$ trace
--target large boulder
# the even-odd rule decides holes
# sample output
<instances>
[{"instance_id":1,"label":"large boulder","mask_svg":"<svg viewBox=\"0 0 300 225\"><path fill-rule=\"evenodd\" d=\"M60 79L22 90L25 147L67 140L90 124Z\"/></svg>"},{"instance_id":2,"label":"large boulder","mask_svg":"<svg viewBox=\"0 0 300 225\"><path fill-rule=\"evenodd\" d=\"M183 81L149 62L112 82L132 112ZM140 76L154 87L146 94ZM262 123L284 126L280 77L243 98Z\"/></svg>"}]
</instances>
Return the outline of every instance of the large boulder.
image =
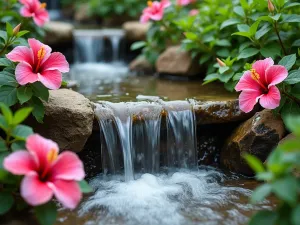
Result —
<instances>
[{"instance_id":1,"label":"large boulder","mask_svg":"<svg viewBox=\"0 0 300 225\"><path fill-rule=\"evenodd\" d=\"M49 100L45 105L45 116L43 124L33 123L29 123L34 129L34 131L40 134L57 142L61 150L71 150L75 152L80 152L83 148L87 140L92 132L94 116L94 107L92 103L86 98L82 95L78 93L71 90L65 89L50 91L50 95Z\"/></svg>"},{"instance_id":2,"label":"large boulder","mask_svg":"<svg viewBox=\"0 0 300 225\"><path fill-rule=\"evenodd\" d=\"M48 22L45 26L46 33L45 38L45 43L46 43L50 45L59 45L63 43L65 43L72 42L73 38L73 33L74 27L71 23L55 21L50 21L52 22Z\"/></svg>"},{"instance_id":3,"label":"large boulder","mask_svg":"<svg viewBox=\"0 0 300 225\"><path fill-rule=\"evenodd\" d=\"M196 102L194 107L197 123L202 125L207 124L217 124L233 122L244 121L252 117L257 110L257 108L255 108L252 112L248 113L245 113L240 110L239 105L239 101L236 99L227 99L229 100L215 101L202 101Z\"/></svg>"},{"instance_id":4,"label":"large boulder","mask_svg":"<svg viewBox=\"0 0 300 225\"><path fill-rule=\"evenodd\" d=\"M276 116L269 110L265 110L255 114L254 116L239 126L233 133L227 141L221 152L221 164L226 168L232 171L246 175L250 176L253 175L253 172L247 164L243 157L244 154L247 153L253 155L257 157L264 162L268 156L271 151L277 146L280 140L284 137L285 133L285 128L283 122L281 118Z\"/></svg>"},{"instance_id":5,"label":"large boulder","mask_svg":"<svg viewBox=\"0 0 300 225\"><path fill-rule=\"evenodd\" d=\"M143 24L138 21L128 21L123 24L123 30L125 31L125 35L128 40L133 41L141 41L146 40L146 36L148 31L150 27L150 23Z\"/></svg>"},{"instance_id":6,"label":"large boulder","mask_svg":"<svg viewBox=\"0 0 300 225\"><path fill-rule=\"evenodd\" d=\"M198 75L201 71L200 66L197 60L194 60L189 52L184 51L179 47L181 46L171 46L166 49L159 57L156 63L156 69L159 73L186 76L191 76Z\"/></svg>"},{"instance_id":7,"label":"large boulder","mask_svg":"<svg viewBox=\"0 0 300 225\"><path fill-rule=\"evenodd\" d=\"M155 69L153 65L149 62L147 60L145 57L138 57L132 61L129 66L130 71L141 73L147 74L151 74L155 72Z\"/></svg>"}]
</instances>

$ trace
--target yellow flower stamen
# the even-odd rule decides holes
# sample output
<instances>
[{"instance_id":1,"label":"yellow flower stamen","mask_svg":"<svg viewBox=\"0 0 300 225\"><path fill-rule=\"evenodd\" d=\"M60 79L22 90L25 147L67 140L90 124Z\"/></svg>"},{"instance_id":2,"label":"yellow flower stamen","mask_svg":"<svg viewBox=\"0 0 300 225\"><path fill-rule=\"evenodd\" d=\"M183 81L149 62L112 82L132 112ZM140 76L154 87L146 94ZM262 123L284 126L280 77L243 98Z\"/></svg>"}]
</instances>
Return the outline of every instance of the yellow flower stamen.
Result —
<instances>
[{"instance_id":1,"label":"yellow flower stamen","mask_svg":"<svg viewBox=\"0 0 300 225\"><path fill-rule=\"evenodd\" d=\"M36 71L37 73L40 66L41 62L45 56L46 55L46 51L44 46L42 46L38 52L37 54L38 62L36 67Z\"/></svg>"},{"instance_id":2,"label":"yellow flower stamen","mask_svg":"<svg viewBox=\"0 0 300 225\"><path fill-rule=\"evenodd\" d=\"M258 81L260 80L260 76L256 71L255 69L251 69L250 72L251 72L251 76L253 80Z\"/></svg>"},{"instance_id":3,"label":"yellow flower stamen","mask_svg":"<svg viewBox=\"0 0 300 225\"><path fill-rule=\"evenodd\" d=\"M153 3L152 1L148 1L147 4L150 8L151 7Z\"/></svg>"},{"instance_id":4,"label":"yellow flower stamen","mask_svg":"<svg viewBox=\"0 0 300 225\"><path fill-rule=\"evenodd\" d=\"M47 3L41 3L40 8L45 9L47 7Z\"/></svg>"},{"instance_id":5,"label":"yellow flower stamen","mask_svg":"<svg viewBox=\"0 0 300 225\"><path fill-rule=\"evenodd\" d=\"M47 157L48 162L52 163L57 159L58 155L58 151L56 149L52 149L48 152Z\"/></svg>"},{"instance_id":6,"label":"yellow flower stamen","mask_svg":"<svg viewBox=\"0 0 300 225\"><path fill-rule=\"evenodd\" d=\"M257 73L255 69L252 69L250 70L251 74L251 78L257 82L265 91L268 91L268 88L261 82L259 73Z\"/></svg>"}]
</instances>

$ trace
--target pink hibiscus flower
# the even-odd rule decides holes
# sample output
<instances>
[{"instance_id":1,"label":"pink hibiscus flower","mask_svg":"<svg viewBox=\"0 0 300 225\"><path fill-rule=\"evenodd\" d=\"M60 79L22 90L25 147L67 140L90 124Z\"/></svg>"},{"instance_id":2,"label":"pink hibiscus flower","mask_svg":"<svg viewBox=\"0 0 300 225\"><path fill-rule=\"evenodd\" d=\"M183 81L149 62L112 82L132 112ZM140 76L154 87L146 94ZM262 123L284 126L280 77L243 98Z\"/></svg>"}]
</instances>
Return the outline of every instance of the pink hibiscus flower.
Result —
<instances>
[{"instance_id":1,"label":"pink hibiscus flower","mask_svg":"<svg viewBox=\"0 0 300 225\"><path fill-rule=\"evenodd\" d=\"M76 181L80 181L84 178L85 174L82 163L76 154L71 152L64 152L58 156L59 149L56 143L52 141L35 134L28 137L26 144L27 151L17 151L6 157L3 164L5 169L15 175L25 175L21 184L21 195L27 203L33 206L44 204L52 199L53 195L66 207L72 209L76 208L82 197L82 194L79 185Z\"/></svg>"},{"instance_id":2,"label":"pink hibiscus flower","mask_svg":"<svg viewBox=\"0 0 300 225\"><path fill-rule=\"evenodd\" d=\"M189 14L191 16L195 16L199 14L199 11L196 9L194 9L190 11Z\"/></svg>"},{"instance_id":3,"label":"pink hibiscus flower","mask_svg":"<svg viewBox=\"0 0 300 225\"><path fill-rule=\"evenodd\" d=\"M197 1L195 0L177 0L177 5L184 6L191 4L191 3L195 3Z\"/></svg>"},{"instance_id":4,"label":"pink hibiscus flower","mask_svg":"<svg viewBox=\"0 0 300 225\"><path fill-rule=\"evenodd\" d=\"M39 81L44 84L44 86L50 89L56 89L60 88L62 81L62 73L69 72L69 65L64 55L60 53L56 52L51 53L52 49L48 46L43 44L35 39L29 39L28 41L30 48L23 46L19 46L13 49L10 53L5 56L13 62L19 62L19 64L17 65L15 73L17 82L21 85L25 85L29 83L33 83Z\"/></svg>"},{"instance_id":5,"label":"pink hibiscus flower","mask_svg":"<svg viewBox=\"0 0 300 225\"><path fill-rule=\"evenodd\" d=\"M152 2L153 1L148 1L148 7L144 9L141 17L140 20L141 23L145 23L149 21L149 20L160 21L163 17L164 13L164 9L170 6L171 4L172 3L168 0L163 0L160 2L156 1Z\"/></svg>"},{"instance_id":6,"label":"pink hibiscus flower","mask_svg":"<svg viewBox=\"0 0 300 225\"><path fill-rule=\"evenodd\" d=\"M266 59L258 61L254 63L251 70L245 72L235 88L236 91L243 91L240 95L239 100L240 109L246 113L251 111L254 107L258 101L263 108L269 109L273 109L277 108L280 104L280 100L281 98L279 89L275 85L280 83L287 78L288 74L287 70L284 66L278 65L274 65L272 58L266 58Z\"/></svg>"},{"instance_id":7,"label":"pink hibiscus flower","mask_svg":"<svg viewBox=\"0 0 300 225\"><path fill-rule=\"evenodd\" d=\"M47 10L46 9L46 3L42 3L38 0L20 0L20 3L24 5L23 6L20 11L20 14L24 17L32 17L34 21L38 26L42 26L47 22L49 21L49 14Z\"/></svg>"}]
</instances>

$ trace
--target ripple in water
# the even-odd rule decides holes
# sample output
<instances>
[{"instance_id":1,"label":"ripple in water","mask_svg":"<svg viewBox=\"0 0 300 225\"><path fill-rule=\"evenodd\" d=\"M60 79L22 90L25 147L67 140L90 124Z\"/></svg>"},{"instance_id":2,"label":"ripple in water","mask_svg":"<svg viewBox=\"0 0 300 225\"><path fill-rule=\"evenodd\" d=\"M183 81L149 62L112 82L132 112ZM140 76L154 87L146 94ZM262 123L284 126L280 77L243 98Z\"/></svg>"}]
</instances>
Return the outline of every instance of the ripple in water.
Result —
<instances>
[{"instance_id":1,"label":"ripple in water","mask_svg":"<svg viewBox=\"0 0 300 225\"><path fill-rule=\"evenodd\" d=\"M97 213L98 220L93 222L86 223L86 225L115 225L119 224L130 225L192 225L196 224L211 225L235 225L246 224L253 211L264 208L269 208L270 204L266 201L261 205L252 206L246 202L253 191L240 187L225 186L220 184L226 180L226 176L223 174L214 170L204 170L196 171L187 171L181 170L170 175L163 174L157 175L146 174L140 175L139 179L125 183L122 176L119 177L115 176L112 180L108 180L103 177L99 177L94 179L91 184L96 190L95 194L82 204L80 211L81 216L93 212Z\"/></svg>"}]
</instances>

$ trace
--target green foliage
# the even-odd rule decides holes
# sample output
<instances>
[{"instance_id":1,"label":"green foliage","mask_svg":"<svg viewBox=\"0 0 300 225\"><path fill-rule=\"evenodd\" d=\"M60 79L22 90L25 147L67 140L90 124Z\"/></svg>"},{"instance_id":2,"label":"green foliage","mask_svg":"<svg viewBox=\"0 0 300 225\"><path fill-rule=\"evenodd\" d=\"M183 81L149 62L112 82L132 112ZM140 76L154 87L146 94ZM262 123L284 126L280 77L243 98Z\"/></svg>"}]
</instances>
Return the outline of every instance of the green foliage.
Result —
<instances>
[{"instance_id":1,"label":"green foliage","mask_svg":"<svg viewBox=\"0 0 300 225\"><path fill-rule=\"evenodd\" d=\"M287 0L273 1L275 8L275 12L269 12L267 1L260 1L256 0L250 1L245 0L235 1L225 0L203 1L198 0L198 4L191 5L187 7L179 7L175 5L167 8L162 21L153 21L152 27L149 31L147 40L143 52L149 62L155 63L159 54L166 48L167 44L176 44L181 43L183 49L190 52L193 57L199 59L199 64L203 65L203 68L207 68L207 75L204 81L208 83L216 81L222 82L229 91L233 91L235 86L239 79L235 78L243 72L243 68L246 63L251 63L258 59L271 57L276 61L290 54L294 60L300 46L300 41L297 34L300 27L300 19L299 15L300 11L299 3ZM229 65L225 63L228 68L220 70L220 66L216 65L215 61L217 57L225 60L229 58L235 60L234 64ZM283 58L294 66L286 65L288 69L298 69L300 64L300 60L294 61L290 58ZM189 16L188 13L191 8L198 8L199 14L195 16Z\"/></svg>"},{"instance_id":2,"label":"green foliage","mask_svg":"<svg viewBox=\"0 0 300 225\"><path fill-rule=\"evenodd\" d=\"M300 116L287 116L285 122L289 130L295 135L294 139L287 140L278 146L271 154L264 165L262 162L254 156L246 155L245 158L248 163L256 173L256 177L258 180L266 182L266 183L260 186L253 192L251 200L252 203L260 202L271 195L275 195L279 202L277 208L273 211L260 211L251 219L250 224L256 225L263 224L278 224L297 225L299 224L300 188L300 178L294 175L294 172L300 170Z\"/></svg>"},{"instance_id":3,"label":"green foliage","mask_svg":"<svg viewBox=\"0 0 300 225\"><path fill-rule=\"evenodd\" d=\"M38 220L41 225L51 225L55 223L57 216L57 210L56 206L53 202L49 202L49 203L39 206L35 208L35 213Z\"/></svg>"}]
</instances>

